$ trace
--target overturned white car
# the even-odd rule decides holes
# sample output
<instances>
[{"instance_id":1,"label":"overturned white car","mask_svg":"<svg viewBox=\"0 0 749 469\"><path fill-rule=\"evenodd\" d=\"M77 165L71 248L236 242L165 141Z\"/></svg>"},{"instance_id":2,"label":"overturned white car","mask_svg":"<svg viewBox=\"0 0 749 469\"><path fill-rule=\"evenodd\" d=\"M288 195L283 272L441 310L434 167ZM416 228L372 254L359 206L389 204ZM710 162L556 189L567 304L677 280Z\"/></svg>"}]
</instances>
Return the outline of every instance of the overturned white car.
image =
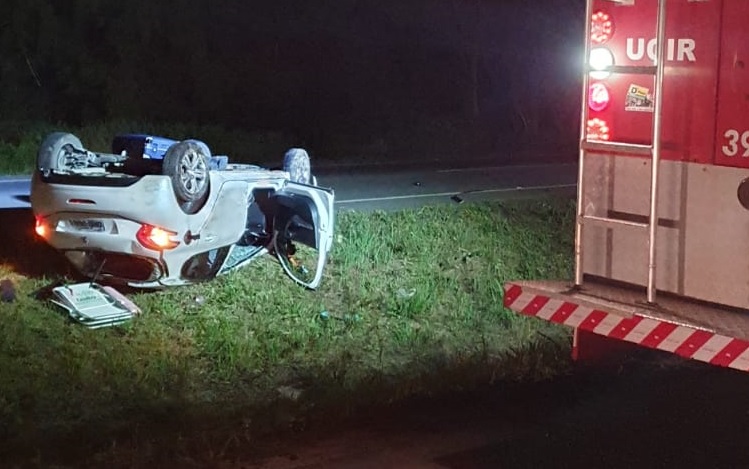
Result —
<instances>
[{"instance_id":1,"label":"overturned white car","mask_svg":"<svg viewBox=\"0 0 749 469\"><path fill-rule=\"evenodd\" d=\"M310 169L309 155L302 149L291 149L285 154L283 169L273 170L247 164L229 164L227 156L211 156L208 146L199 140L178 141L147 135L126 135L114 137L112 153L97 153L85 149L78 138L68 133L52 133L43 141L38 153L38 168L32 177L31 202L36 221L36 233L64 255L85 276L141 288L158 288L200 282L239 268L262 254L274 251L283 268L294 280L308 288L316 288L321 280L326 259L332 243L334 224L334 192L330 189L318 187Z\"/></svg>"}]
</instances>

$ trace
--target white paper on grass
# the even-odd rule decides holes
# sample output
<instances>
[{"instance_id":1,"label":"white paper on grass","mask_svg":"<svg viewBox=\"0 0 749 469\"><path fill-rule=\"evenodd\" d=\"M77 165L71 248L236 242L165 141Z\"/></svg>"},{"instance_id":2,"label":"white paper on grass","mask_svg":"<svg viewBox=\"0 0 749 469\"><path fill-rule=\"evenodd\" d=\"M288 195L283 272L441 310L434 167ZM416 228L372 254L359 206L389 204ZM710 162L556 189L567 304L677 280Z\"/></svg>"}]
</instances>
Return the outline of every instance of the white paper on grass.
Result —
<instances>
[{"instance_id":1,"label":"white paper on grass","mask_svg":"<svg viewBox=\"0 0 749 469\"><path fill-rule=\"evenodd\" d=\"M54 298L51 300L56 304L67 310L71 318L84 325L91 328L96 328L116 325L128 320L141 312L139 308L122 294L111 287L103 287L95 283L84 283L60 286L53 289Z\"/></svg>"}]
</instances>

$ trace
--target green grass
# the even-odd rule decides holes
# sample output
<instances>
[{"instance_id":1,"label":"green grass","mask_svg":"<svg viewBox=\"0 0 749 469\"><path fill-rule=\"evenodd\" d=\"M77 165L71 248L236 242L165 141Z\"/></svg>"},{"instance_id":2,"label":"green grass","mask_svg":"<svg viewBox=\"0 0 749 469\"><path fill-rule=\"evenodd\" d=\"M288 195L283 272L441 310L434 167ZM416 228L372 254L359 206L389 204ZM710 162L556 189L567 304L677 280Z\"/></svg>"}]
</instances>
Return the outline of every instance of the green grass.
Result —
<instances>
[{"instance_id":1,"label":"green grass","mask_svg":"<svg viewBox=\"0 0 749 469\"><path fill-rule=\"evenodd\" d=\"M491 153L494 162L541 162L544 154L554 154L556 163L574 161L575 150L570 152L569 141L561 142L549 135L526 137L515 134L497 134L495 129L480 129L472 122L458 122L437 118L416 121L407 127L394 127L386 132L355 132L350 129L328 129L305 136L283 131L256 129L228 128L216 125L202 125L186 123L160 123L123 120L114 120L77 126L61 123L6 121L0 120L0 175L28 174L34 169L38 147L48 133L56 131L70 132L79 137L87 149L100 152L110 152L113 135L125 133L145 133L177 139L195 138L205 141L214 155L228 155L232 162L273 166L280 165L284 152L289 148L299 146L306 148L313 160L313 164L328 163L364 164L390 162L453 160L456 153L484 157Z\"/></svg>"},{"instance_id":2,"label":"green grass","mask_svg":"<svg viewBox=\"0 0 749 469\"><path fill-rule=\"evenodd\" d=\"M28 174L34 169L37 151L44 137L49 133L56 131L70 132L79 137L84 146L93 151L106 152L111 151L111 142L114 135L125 133L142 133L159 135L176 139L197 138L207 142L213 154L230 155L232 162L277 165L281 163L284 152L290 147L300 145L295 137L281 132L233 130L218 126L181 123L159 124L148 122L124 121L110 121L77 127L64 124L54 124L35 122L8 122L0 121L0 174Z\"/></svg>"},{"instance_id":3,"label":"green grass","mask_svg":"<svg viewBox=\"0 0 749 469\"><path fill-rule=\"evenodd\" d=\"M184 443L192 435L183 428L221 428L220 435L250 434L303 424L308 419L345 415L360 407L469 388L502 379L517 380L541 379L566 370L567 330L513 314L502 307L503 283L514 278L570 278L574 209L568 201L543 200L437 207L391 213L341 213L337 222L337 237L320 289L308 292L292 283L270 255L226 277L195 286L130 296L145 312L127 325L93 332L69 321L53 305L33 299L30 294L53 279L55 271L40 277L40 260L55 265L49 251L38 252L38 260L17 254L26 235L23 230L0 250L0 278L11 277L20 291L15 303L0 303L0 437L20 451L37 451L40 438L63 438L70 434L107 453L117 441L119 451L147 452L142 445L155 435L174 435L172 442L183 442L186 454L197 450Z\"/></svg>"}]
</instances>

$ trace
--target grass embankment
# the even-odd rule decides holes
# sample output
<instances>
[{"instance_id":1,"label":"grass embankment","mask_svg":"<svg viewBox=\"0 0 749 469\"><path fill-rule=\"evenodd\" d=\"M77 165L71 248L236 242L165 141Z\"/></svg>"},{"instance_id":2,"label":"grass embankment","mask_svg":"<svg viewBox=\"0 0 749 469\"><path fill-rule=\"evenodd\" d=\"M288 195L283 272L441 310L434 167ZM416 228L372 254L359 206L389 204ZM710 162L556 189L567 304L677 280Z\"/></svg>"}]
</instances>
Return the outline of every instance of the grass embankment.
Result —
<instances>
[{"instance_id":1,"label":"grass embankment","mask_svg":"<svg viewBox=\"0 0 749 469\"><path fill-rule=\"evenodd\" d=\"M526 136L514 135L497 136L492 132L482 132L471 125L464 126L438 121L402 129L394 129L390 135L355 135L329 130L322 135L302 136L280 131L231 129L215 125L181 124L114 120L101 123L93 123L79 127L63 124L0 121L0 175L29 174L34 169L39 145L48 133L58 131L70 132L79 137L83 145L89 150L109 153L114 135L129 133L144 133L177 139L196 138L206 142L214 155L228 155L232 162L275 166L280 165L284 152L290 147L303 147L308 150L315 164L335 163L358 164L409 162L455 161L458 154L461 159L491 156L493 163L513 163L532 164L545 162L568 163L576 161L576 141L545 135ZM495 140L496 147L485 140L489 134Z\"/></svg>"},{"instance_id":2,"label":"grass embankment","mask_svg":"<svg viewBox=\"0 0 749 469\"><path fill-rule=\"evenodd\" d=\"M157 124L146 122L122 121L112 121L76 127L64 124L5 122L0 121L0 175L29 174L34 169L39 145L47 134L58 131L70 132L77 136L86 148L93 151L104 152L111 151L112 138L116 135L127 133L141 133L164 136L178 140L189 138L198 138L209 144L213 154L230 155L233 162L279 165L282 160L283 154L288 148L302 144L293 136L279 132L231 130L218 126L190 124Z\"/></svg>"},{"instance_id":3,"label":"grass embankment","mask_svg":"<svg viewBox=\"0 0 749 469\"><path fill-rule=\"evenodd\" d=\"M17 218L18 232L0 245L0 278L11 277L17 282L19 293L15 303L0 303L0 439L16 448L33 448L45 437L70 436L68 451L86 453L92 448L134 453L134 458L154 457L165 438L173 450L205 459L229 445L244 446L259 432L305 424L307 418L335 418L364 405L392 402L408 397L433 395L501 380L539 379L559 372L567 367L567 330L513 314L502 307L503 282L515 278L570 278L573 211L569 201L514 201L493 204L434 207L388 214L341 213L337 222L337 237L320 290L306 291L291 282L270 255L232 275L192 287L130 295L145 313L122 327L91 331L69 321L54 306L31 298L32 291L50 282L62 265L46 247L25 241L30 228Z\"/></svg>"}]
</instances>

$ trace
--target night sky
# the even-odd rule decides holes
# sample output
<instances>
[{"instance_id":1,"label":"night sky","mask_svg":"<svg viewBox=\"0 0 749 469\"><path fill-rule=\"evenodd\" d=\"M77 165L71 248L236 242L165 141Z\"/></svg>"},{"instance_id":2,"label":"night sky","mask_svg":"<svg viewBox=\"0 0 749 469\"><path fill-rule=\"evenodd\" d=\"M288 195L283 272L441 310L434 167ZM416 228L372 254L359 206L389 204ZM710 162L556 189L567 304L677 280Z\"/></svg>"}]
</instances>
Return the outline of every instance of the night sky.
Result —
<instances>
[{"instance_id":1,"label":"night sky","mask_svg":"<svg viewBox=\"0 0 749 469\"><path fill-rule=\"evenodd\" d=\"M290 1L194 0L4 0L0 8L0 105L3 119L61 122L77 125L112 119L130 119L152 122L189 122L252 130L282 131L323 144L327 135L336 134L363 141L388 140L395 153L402 141L402 151L411 151L431 135L440 134L473 141L480 150L492 151L507 141L577 139L584 2L569 0L305 0Z\"/></svg>"}]
</instances>

